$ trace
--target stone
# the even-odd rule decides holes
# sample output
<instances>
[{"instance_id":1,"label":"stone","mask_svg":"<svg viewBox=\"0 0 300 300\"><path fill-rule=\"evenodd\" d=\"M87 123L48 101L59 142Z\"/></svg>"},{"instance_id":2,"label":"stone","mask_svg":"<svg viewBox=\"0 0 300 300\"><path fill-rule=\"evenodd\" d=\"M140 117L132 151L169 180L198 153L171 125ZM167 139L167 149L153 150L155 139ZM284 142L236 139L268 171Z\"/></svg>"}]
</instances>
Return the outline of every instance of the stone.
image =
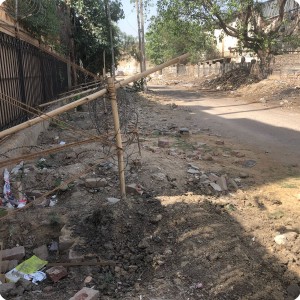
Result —
<instances>
[{"instance_id":1,"label":"stone","mask_svg":"<svg viewBox=\"0 0 300 300\"><path fill-rule=\"evenodd\" d=\"M112 197L108 197L110 198L107 198L107 201L111 204L115 204L119 202L120 200L120 199Z\"/></svg>"},{"instance_id":2,"label":"stone","mask_svg":"<svg viewBox=\"0 0 300 300\"><path fill-rule=\"evenodd\" d=\"M170 141L166 140L158 140L158 147L163 148L168 148L170 145Z\"/></svg>"},{"instance_id":3,"label":"stone","mask_svg":"<svg viewBox=\"0 0 300 300\"><path fill-rule=\"evenodd\" d=\"M58 282L61 279L67 276L68 274L67 269L62 266L54 266L47 270L46 269L46 273L51 279L54 283Z\"/></svg>"},{"instance_id":4,"label":"stone","mask_svg":"<svg viewBox=\"0 0 300 300\"><path fill-rule=\"evenodd\" d=\"M138 245L138 248L143 249L145 249L149 247L150 246L147 240L146 239L145 237L143 240L142 239Z\"/></svg>"},{"instance_id":5,"label":"stone","mask_svg":"<svg viewBox=\"0 0 300 300\"><path fill-rule=\"evenodd\" d=\"M298 235L298 233L296 232L286 232L288 233L284 233L284 235L287 239L289 241L295 241L297 239Z\"/></svg>"},{"instance_id":6,"label":"stone","mask_svg":"<svg viewBox=\"0 0 300 300\"><path fill-rule=\"evenodd\" d=\"M228 189L226 177L223 175L222 175L217 182L217 184L221 187L222 191L227 191Z\"/></svg>"},{"instance_id":7,"label":"stone","mask_svg":"<svg viewBox=\"0 0 300 300\"><path fill-rule=\"evenodd\" d=\"M222 188L217 184L213 182L211 182L210 185L215 191L220 192L222 191Z\"/></svg>"},{"instance_id":8,"label":"stone","mask_svg":"<svg viewBox=\"0 0 300 300\"><path fill-rule=\"evenodd\" d=\"M186 171L190 174L200 174L200 171L193 168L191 168Z\"/></svg>"},{"instance_id":9,"label":"stone","mask_svg":"<svg viewBox=\"0 0 300 300\"><path fill-rule=\"evenodd\" d=\"M188 167L196 170L199 170L199 167L196 166L190 163L189 162Z\"/></svg>"},{"instance_id":10,"label":"stone","mask_svg":"<svg viewBox=\"0 0 300 300\"><path fill-rule=\"evenodd\" d=\"M162 181L166 180L167 177L166 176L164 173L155 173L157 174L153 174L152 173L151 178L158 181Z\"/></svg>"},{"instance_id":11,"label":"stone","mask_svg":"<svg viewBox=\"0 0 300 300\"><path fill-rule=\"evenodd\" d=\"M85 181L85 186L88 188L97 188L106 187L108 184L106 179L104 178L87 178Z\"/></svg>"},{"instance_id":12,"label":"stone","mask_svg":"<svg viewBox=\"0 0 300 300\"><path fill-rule=\"evenodd\" d=\"M218 145L224 145L224 141L222 140L217 140L215 143Z\"/></svg>"},{"instance_id":13,"label":"stone","mask_svg":"<svg viewBox=\"0 0 300 300\"><path fill-rule=\"evenodd\" d=\"M213 157L211 155L207 154L206 154L202 156L202 159L206 161L213 161Z\"/></svg>"},{"instance_id":14,"label":"stone","mask_svg":"<svg viewBox=\"0 0 300 300\"><path fill-rule=\"evenodd\" d=\"M295 284L292 284L288 286L287 291L288 294L291 298L292 296L294 300L295 299L300 295L300 289L299 285Z\"/></svg>"},{"instance_id":15,"label":"stone","mask_svg":"<svg viewBox=\"0 0 300 300\"><path fill-rule=\"evenodd\" d=\"M2 272L2 274L7 272L11 269L9 269L9 265L10 261L8 260L3 261L1 262L0 271L0 275Z\"/></svg>"},{"instance_id":16,"label":"stone","mask_svg":"<svg viewBox=\"0 0 300 300\"><path fill-rule=\"evenodd\" d=\"M10 293L16 289L16 287L15 283L2 283L4 284L0 284L0 295L6 298L6 297L10 296Z\"/></svg>"},{"instance_id":17,"label":"stone","mask_svg":"<svg viewBox=\"0 0 300 300\"><path fill-rule=\"evenodd\" d=\"M10 249L6 249L1 251L2 259L3 260L18 260L18 261L22 260L25 256L25 248L23 246L19 246Z\"/></svg>"},{"instance_id":18,"label":"stone","mask_svg":"<svg viewBox=\"0 0 300 300\"><path fill-rule=\"evenodd\" d=\"M287 243L287 239L285 235L283 234L281 235L277 235L274 239L274 241L277 243L275 244L281 245L285 245Z\"/></svg>"},{"instance_id":19,"label":"stone","mask_svg":"<svg viewBox=\"0 0 300 300\"><path fill-rule=\"evenodd\" d=\"M72 236L72 231L69 229L68 229L66 225L64 225L61 230L61 234L59 237L59 250L61 251L65 251L71 247L72 247L75 242L75 240Z\"/></svg>"},{"instance_id":20,"label":"stone","mask_svg":"<svg viewBox=\"0 0 300 300\"><path fill-rule=\"evenodd\" d=\"M28 291L32 290L33 285L31 281L21 278L20 278L17 283L18 285L23 287L24 291Z\"/></svg>"},{"instance_id":21,"label":"stone","mask_svg":"<svg viewBox=\"0 0 300 300\"><path fill-rule=\"evenodd\" d=\"M33 252L36 256L43 260L47 260L48 258L49 252L48 254L48 249L46 245L43 245L39 247L34 249Z\"/></svg>"},{"instance_id":22,"label":"stone","mask_svg":"<svg viewBox=\"0 0 300 300\"><path fill-rule=\"evenodd\" d=\"M69 252L69 253L68 257L70 262L78 262L83 261L84 257L84 256L77 253L74 249L70 249Z\"/></svg>"},{"instance_id":23,"label":"stone","mask_svg":"<svg viewBox=\"0 0 300 300\"><path fill-rule=\"evenodd\" d=\"M91 283L92 279L93 280L92 276L87 276L84 281L85 284L87 284Z\"/></svg>"},{"instance_id":24,"label":"stone","mask_svg":"<svg viewBox=\"0 0 300 300\"><path fill-rule=\"evenodd\" d=\"M249 174L245 172L240 172L239 175L239 177L244 179L249 177Z\"/></svg>"},{"instance_id":25,"label":"stone","mask_svg":"<svg viewBox=\"0 0 300 300\"><path fill-rule=\"evenodd\" d=\"M91 288L84 287L72 297L68 300L98 300L100 295L99 291Z\"/></svg>"},{"instance_id":26,"label":"stone","mask_svg":"<svg viewBox=\"0 0 300 300\"><path fill-rule=\"evenodd\" d=\"M256 161L254 160L246 160L242 163L243 167L247 168L251 168L255 166L256 165Z\"/></svg>"},{"instance_id":27,"label":"stone","mask_svg":"<svg viewBox=\"0 0 300 300\"><path fill-rule=\"evenodd\" d=\"M150 222L154 224L155 224L162 220L163 216L160 214L159 214L155 216L150 219Z\"/></svg>"},{"instance_id":28,"label":"stone","mask_svg":"<svg viewBox=\"0 0 300 300\"><path fill-rule=\"evenodd\" d=\"M135 184L130 184L126 186L126 191L128 194L132 194L141 195L143 194L142 186L139 185L134 183Z\"/></svg>"},{"instance_id":29,"label":"stone","mask_svg":"<svg viewBox=\"0 0 300 300\"><path fill-rule=\"evenodd\" d=\"M209 180L214 181L212 182L217 182L220 178L220 177L213 173L210 173L208 176Z\"/></svg>"},{"instance_id":30,"label":"stone","mask_svg":"<svg viewBox=\"0 0 300 300\"><path fill-rule=\"evenodd\" d=\"M200 176L200 183L204 183L205 182L209 179L207 175L205 174L204 174Z\"/></svg>"},{"instance_id":31,"label":"stone","mask_svg":"<svg viewBox=\"0 0 300 300\"><path fill-rule=\"evenodd\" d=\"M188 128L180 128L179 131L179 133L185 135L183 134L188 135L190 133Z\"/></svg>"}]
</instances>

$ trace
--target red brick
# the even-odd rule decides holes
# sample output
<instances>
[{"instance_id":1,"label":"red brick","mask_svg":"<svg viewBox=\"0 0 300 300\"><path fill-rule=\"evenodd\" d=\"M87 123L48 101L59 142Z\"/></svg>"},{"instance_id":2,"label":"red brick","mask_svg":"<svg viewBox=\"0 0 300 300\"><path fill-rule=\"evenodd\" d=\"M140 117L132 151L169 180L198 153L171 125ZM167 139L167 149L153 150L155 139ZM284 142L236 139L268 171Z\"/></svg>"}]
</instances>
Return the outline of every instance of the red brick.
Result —
<instances>
[{"instance_id":1,"label":"red brick","mask_svg":"<svg viewBox=\"0 0 300 300\"><path fill-rule=\"evenodd\" d=\"M25 255L25 248L23 246L19 246L10 249L6 249L1 251L2 255L2 260L17 260L19 261L23 259Z\"/></svg>"},{"instance_id":2,"label":"red brick","mask_svg":"<svg viewBox=\"0 0 300 300\"><path fill-rule=\"evenodd\" d=\"M99 298L99 291L95 290L90 288L84 287L72 297L68 300L98 300Z\"/></svg>"},{"instance_id":3,"label":"red brick","mask_svg":"<svg viewBox=\"0 0 300 300\"><path fill-rule=\"evenodd\" d=\"M46 274L50 277L53 282L57 282L61 279L67 276L68 274L67 270L62 266L56 266L51 268L47 270L46 269Z\"/></svg>"}]
</instances>

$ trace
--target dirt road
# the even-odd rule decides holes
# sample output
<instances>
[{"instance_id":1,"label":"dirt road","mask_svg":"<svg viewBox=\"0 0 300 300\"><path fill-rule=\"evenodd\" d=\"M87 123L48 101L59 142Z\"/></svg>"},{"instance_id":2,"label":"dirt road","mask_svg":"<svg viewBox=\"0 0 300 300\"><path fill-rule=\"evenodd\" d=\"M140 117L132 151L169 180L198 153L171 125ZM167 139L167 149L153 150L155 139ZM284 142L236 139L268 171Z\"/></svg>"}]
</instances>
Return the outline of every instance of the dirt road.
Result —
<instances>
[{"instance_id":1,"label":"dirt road","mask_svg":"<svg viewBox=\"0 0 300 300\"><path fill-rule=\"evenodd\" d=\"M229 98L225 93L219 92L209 92L195 91L184 87L168 86L151 86L150 90L167 97L166 103L174 103L180 107L185 107L189 108L195 124L202 127L207 127L225 137L233 139L235 142L245 144L251 148L257 148L267 153L267 154L285 164L294 164L298 163L300 155L300 123L299 114L284 110L280 107L269 107L260 103L248 103L239 98Z\"/></svg>"}]
</instances>

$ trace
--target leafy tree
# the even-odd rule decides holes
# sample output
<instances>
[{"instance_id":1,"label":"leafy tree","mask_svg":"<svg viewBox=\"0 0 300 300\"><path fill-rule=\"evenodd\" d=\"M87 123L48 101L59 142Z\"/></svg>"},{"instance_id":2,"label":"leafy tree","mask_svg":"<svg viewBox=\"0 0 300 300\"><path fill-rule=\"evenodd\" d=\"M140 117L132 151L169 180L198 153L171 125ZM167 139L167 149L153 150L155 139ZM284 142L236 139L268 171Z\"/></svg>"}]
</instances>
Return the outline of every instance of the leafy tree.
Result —
<instances>
[{"instance_id":1,"label":"leafy tree","mask_svg":"<svg viewBox=\"0 0 300 300\"><path fill-rule=\"evenodd\" d=\"M120 32L119 36L120 40L119 42L120 46L121 54L122 52L123 57L127 58L131 57L138 61L140 60L138 38L135 37L131 35L129 35L123 32Z\"/></svg>"},{"instance_id":2,"label":"leafy tree","mask_svg":"<svg viewBox=\"0 0 300 300\"><path fill-rule=\"evenodd\" d=\"M59 32L60 22L57 12L57 5L56 1L51 0L25 1L18 0L17 2L14 0L7 0L4 2L4 6L9 14L10 14L35 37L39 39L43 38L45 40L50 44L55 44L59 41L58 36ZM17 4L17 11L16 8L16 2Z\"/></svg>"},{"instance_id":3,"label":"leafy tree","mask_svg":"<svg viewBox=\"0 0 300 300\"><path fill-rule=\"evenodd\" d=\"M286 11L288 0L274 0L273 3L269 1L265 4L256 0L196 0L192 1L188 0L159 0L159 8L160 14L175 11L179 18L191 22L196 22L202 25L208 30L220 28L228 35L238 39L240 48L246 48L251 50L259 56L263 70L268 65L268 61L272 54L276 53L283 43L292 37L299 27L299 9L287 14ZM274 16L267 16L265 9L265 5L273 5Z\"/></svg>"},{"instance_id":4,"label":"leafy tree","mask_svg":"<svg viewBox=\"0 0 300 300\"><path fill-rule=\"evenodd\" d=\"M147 50L147 54L151 61L157 64L159 64L167 60L180 55L186 52L192 53L192 61L197 61L201 58L206 57L212 57L216 55L214 41L211 35L203 30L202 25L195 22L191 22L178 17L172 13L168 12L152 19L147 35L146 33L147 45L146 43Z\"/></svg>"},{"instance_id":5,"label":"leafy tree","mask_svg":"<svg viewBox=\"0 0 300 300\"><path fill-rule=\"evenodd\" d=\"M72 8L73 25L74 23L73 31L75 46L76 59L81 61L84 67L97 74L104 67L103 54L105 52L106 67L111 65L111 56L109 30L109 25L106 6L107 4L107 0L74 0L71 2ZM111 12L111 21L116 22L121 18L123 18L124 14L120 2L117 0L111 2L110 10ZM120 56L119 41L119 31L116 25L112 23L114 51L116 59Z\"/></svg>"}]
</instances>

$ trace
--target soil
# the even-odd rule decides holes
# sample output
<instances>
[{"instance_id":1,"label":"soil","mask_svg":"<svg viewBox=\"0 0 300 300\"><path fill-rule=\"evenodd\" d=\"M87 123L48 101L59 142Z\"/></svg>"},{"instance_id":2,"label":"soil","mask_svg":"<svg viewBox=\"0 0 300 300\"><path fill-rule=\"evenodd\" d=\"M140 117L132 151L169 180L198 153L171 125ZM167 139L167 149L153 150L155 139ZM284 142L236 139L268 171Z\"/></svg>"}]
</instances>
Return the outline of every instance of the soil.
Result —
<instances>
[{"instance_id":1,"label":"soil","mask_svg":"<svg viewBox=\"0 0 300 300\"><path fill-rule=\"evenodd\" d=\"M2 220L0 231L2 240L6 248L23 244L26 249L26 258L32 257L33 249L44 244L48 246L54 241L58 242L62 227L70 229L72 237L76 242L72 249L80 258L90 262L90 266L78 266L68 267L68 276L55 283L47 279L17 297L11 295L9 299L69 299L83 286L92 287L100 291L100 299L178 300L185 299L274 299L295 300L291 287L300 283L300 167L296 163L287 165L279 162L264 152L218 134L209 128L196 125L191 114L194 108L173 103L171 98L158 91L150 91L146 94L138 93L131 95L139 119L138 128L141 150L140 157L136 138L126 144L126 183L140 184L143 194L128 194L127 198L113 204L107 201L108 197L120 198L118 174L114 149L109 152L98 143L89 144L45 157L45 161L24 162L27 172L21 179L23 186L31 196L47 192L72 177L77 177L72 183L56 192L58 201L53 207L34 205L27 209L18 211ZM68 130L61 124L52 124L47 132L40 136L38 146L45 149L61 141L70 142L78 140L78 132ZM213 174L234 180L237 185L228 185L228 191L217 191L200 183L199 176L187 172L191 165L203 175ZM97 134L87 107L82 107L82 111L74 111L62 116L65 121L84 130L86 134ZM69 260L68 250L50 251L48 261L62 263ZM103 187L87 188L84 180L95 177L105 178L107 185ZM279 246L274 240L275 236L295 231L294 239ZM88 167L95 167L86 175L79 175ZM96 265L99 260L108 262L102 266ZM84 282L87 276L93 277L89 283ZM158 147L159 141L166 147ZM125 139L133 136L125 135Z\"/></svg>"}]
</instances>

